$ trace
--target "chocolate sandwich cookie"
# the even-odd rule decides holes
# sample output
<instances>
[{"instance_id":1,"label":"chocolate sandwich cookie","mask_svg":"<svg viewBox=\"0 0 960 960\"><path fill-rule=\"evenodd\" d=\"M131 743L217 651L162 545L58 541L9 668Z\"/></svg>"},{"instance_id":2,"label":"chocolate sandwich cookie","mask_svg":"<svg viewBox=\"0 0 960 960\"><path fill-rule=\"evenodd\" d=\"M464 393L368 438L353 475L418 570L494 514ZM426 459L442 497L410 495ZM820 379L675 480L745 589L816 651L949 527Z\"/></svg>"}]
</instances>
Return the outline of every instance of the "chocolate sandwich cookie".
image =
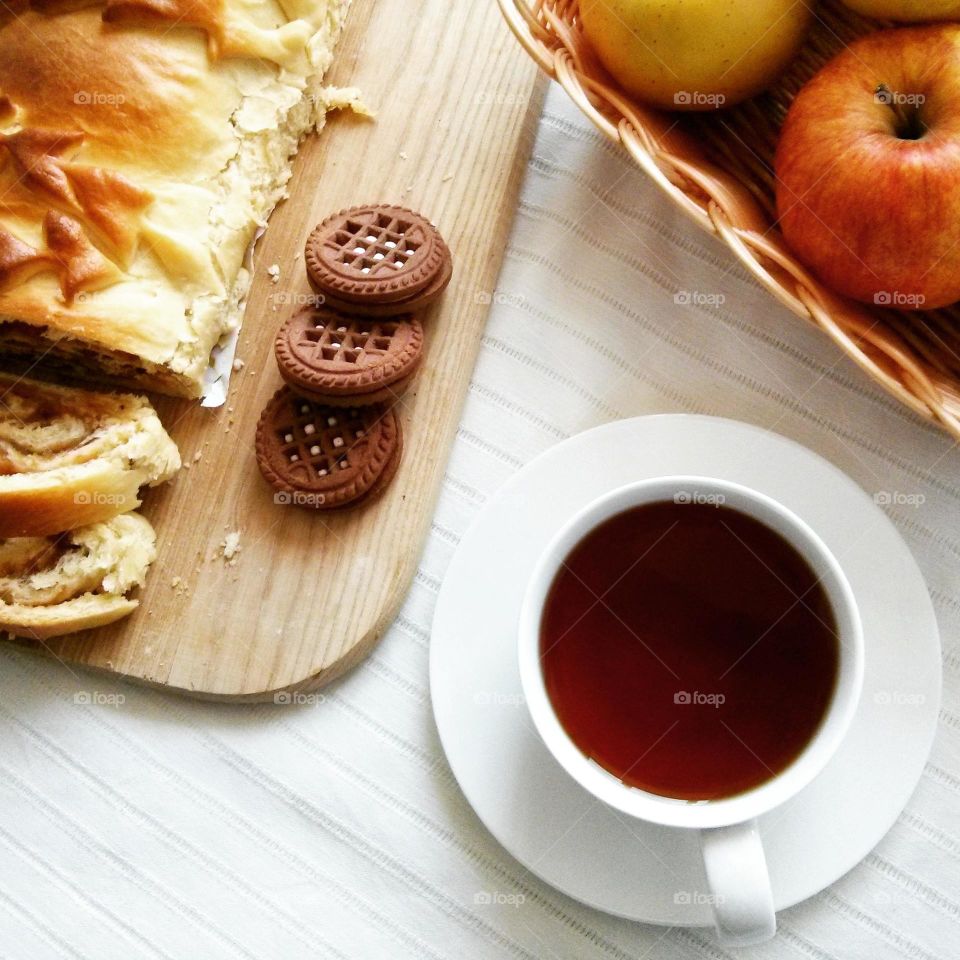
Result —
<instances>
[{"instance_id":1,"label":"chocolate sandwich cookie","mask_svg":"<svg viewBox=\"0 0 960 960\"><path fill-rule=\"evenodd\" d=\"M423 354L423 330L419 321L412 317L378 319L344 315L325 308L308 307L295 314L282 325L275 342L275 354L282 377L295 392L315 402L338 406L358 406L395 399L406 389L419 365Z\"/></svg>"},{"instance_id":2,"label":"chocolate sandwich cookie","mask_svg":"<svg viewBox=\"0 0 960 960\"><path fill-rule=\"evenodd\" d=\"M422 309L437 299L447 286L452 276L452 256L440 233L421 215L407 209L384 204L352 207L327 218L311 233L306 245L305 260L310 281L315 290L322 295L327 306L345 312L370 316L392 316Z\"/></svg>"},{"instance_id":3,"label":"chocolate sandwich cookie","mask_svg":"<svg viewBox=\"0 0 960 960\"><path fill-rule=\"evenodd\" d=\"M351 506L370 500L386 487L395 473L402 454L402 435L399 422L392 408L374 405L345 409L311 402L285 387L276 393L262 414L256 433L256 458L263 476L278 492L278 501L318 509L332 509Z\"/></svg>"}]
</instances>

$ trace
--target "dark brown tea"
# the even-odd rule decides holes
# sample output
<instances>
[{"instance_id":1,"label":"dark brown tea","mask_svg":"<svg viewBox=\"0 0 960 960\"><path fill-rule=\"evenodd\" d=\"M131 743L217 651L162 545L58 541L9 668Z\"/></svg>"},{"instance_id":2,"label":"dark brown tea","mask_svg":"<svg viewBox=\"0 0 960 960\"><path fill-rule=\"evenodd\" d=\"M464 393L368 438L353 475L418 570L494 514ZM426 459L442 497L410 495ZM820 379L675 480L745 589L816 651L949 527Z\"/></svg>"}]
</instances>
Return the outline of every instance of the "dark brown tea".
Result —
<instances>
[{"instance_id":1,"label":"dark brown tea","mask_svg":"<svg viewBox=\"0 0 960 960\"><path fill-rule=\"evenodd\" d=\"M808 562L781 535L740 511L705 503L670 502L646 504L612 517L588 534L571 552L549 591L541 624L541 656L547 691L561 723L582 752L627 784L661 795L690 801L733 796L770 780L794 761L816 733L832 697L838 677L839 649L836 621L829 599Z\"/></svg>"}]
</instances>

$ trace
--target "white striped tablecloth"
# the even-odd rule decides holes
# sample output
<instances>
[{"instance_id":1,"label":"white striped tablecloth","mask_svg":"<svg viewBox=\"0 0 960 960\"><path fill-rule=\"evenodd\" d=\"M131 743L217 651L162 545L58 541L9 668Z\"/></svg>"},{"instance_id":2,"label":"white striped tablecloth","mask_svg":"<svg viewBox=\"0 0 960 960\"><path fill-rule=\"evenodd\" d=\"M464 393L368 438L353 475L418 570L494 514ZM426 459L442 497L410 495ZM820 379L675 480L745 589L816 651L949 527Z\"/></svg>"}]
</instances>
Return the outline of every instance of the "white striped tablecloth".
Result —
<instances>
[{"instance_id":1,"label":"white striped tablecloth","mask_svg":"<svg viewBox=\"0 0 960 960\"><path fill-rule=\"evenodd\" d=\"M430 708L426 674L431 620L441 579L462 534L488 498L522 465L565 437L609 420L646 413L689 411L739 418L777 431L810 446L853 476L869 493L892 493L889 514L910 543L929 583L944 637L945 693L938 736L921 784L895 827L862 864L820 896L782 914L779 938L750 955L789 960L956 960L960 951L960 461L955 444L880 392L820 334L773 303L718 244L695 230L614 147L602 140L554 89L548 97L486 337L426 550L402 614L372 657L312 705L234 707L199 704L73 672L5 645L0 651L0 960L315 958L543 958L680 960L727 957L702 932L641 927L583 907L534 879L490 839L458 791L441 751ZM99 703L75 703L77 691L97 692Z\"/></svg>"}]
</instances>

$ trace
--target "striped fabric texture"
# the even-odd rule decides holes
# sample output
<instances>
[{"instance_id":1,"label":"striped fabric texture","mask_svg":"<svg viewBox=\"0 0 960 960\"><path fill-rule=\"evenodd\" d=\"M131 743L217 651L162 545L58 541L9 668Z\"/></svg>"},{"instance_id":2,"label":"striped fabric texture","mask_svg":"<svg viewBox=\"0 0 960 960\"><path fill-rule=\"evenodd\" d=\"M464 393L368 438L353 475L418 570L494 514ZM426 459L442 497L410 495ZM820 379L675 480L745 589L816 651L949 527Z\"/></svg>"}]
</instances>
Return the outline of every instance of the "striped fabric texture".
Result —
<instances>
[{"instance_id":1,"label":"striped fabric texture","mask_svg":"<svg viewBox=\"0 0 960 960\"><path fill-rule=\"evenodd\" d=\"M946 687L939 732L921 784L893 830L857 868L819 896L782 914L778 939L749 953L758 960L952 960L960 955L960 460L955 443L884 395L822 335L772 302L719 244L695 230L614 147L597 135L555 89L548 95L498 290L467 292L492 298L494 306L426 550L401 615L368 662L302 705L224 706L195 703L88 675L3 644L0 654L0 960L238 960L380 958L526 960L714 960L738 954L717 949L704 931L667 930L625 922L581 906L532 877L488 836L456 787L441 750L430 710L427 669L432 614L446 567L464 531L505 480L552 444L594 425L637 414L688 411L738 418L780 432L822 453L879 499L914 550L928 581L943 633Z\"/></svg>"}]
</instances>

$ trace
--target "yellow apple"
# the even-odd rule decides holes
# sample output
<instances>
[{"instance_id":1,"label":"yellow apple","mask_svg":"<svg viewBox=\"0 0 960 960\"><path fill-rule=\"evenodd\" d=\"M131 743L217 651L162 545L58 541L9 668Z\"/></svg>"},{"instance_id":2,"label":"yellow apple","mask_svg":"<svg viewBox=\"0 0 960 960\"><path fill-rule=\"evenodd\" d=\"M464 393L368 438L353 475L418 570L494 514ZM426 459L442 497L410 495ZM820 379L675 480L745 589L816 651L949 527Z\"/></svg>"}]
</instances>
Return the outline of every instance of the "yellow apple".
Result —
<instances>
[{"instance_id":1,"label":"yellow apple","mask_svg":"<svg viewBox=\"0 0 960 960\"><path fill-rule=\"evenodd\" d=\"M605 67L625 90L644 102L671 109L708 110L730 105L753 96L769 86L796 53L812 20L814 0L580 0L580 17L585 34Z\"/></svg>"},{"instance_id":2,"label":"yellow apple","mask_svg":"<svg viewBox=\"0 0 960 960\"><path fill-rule=\"evenodd\" d=\"M846 6L855 11L869 17L905 22L938 21L956 19L960 19L960 0L843 0Z\"/></svg>"}]
</instances>

